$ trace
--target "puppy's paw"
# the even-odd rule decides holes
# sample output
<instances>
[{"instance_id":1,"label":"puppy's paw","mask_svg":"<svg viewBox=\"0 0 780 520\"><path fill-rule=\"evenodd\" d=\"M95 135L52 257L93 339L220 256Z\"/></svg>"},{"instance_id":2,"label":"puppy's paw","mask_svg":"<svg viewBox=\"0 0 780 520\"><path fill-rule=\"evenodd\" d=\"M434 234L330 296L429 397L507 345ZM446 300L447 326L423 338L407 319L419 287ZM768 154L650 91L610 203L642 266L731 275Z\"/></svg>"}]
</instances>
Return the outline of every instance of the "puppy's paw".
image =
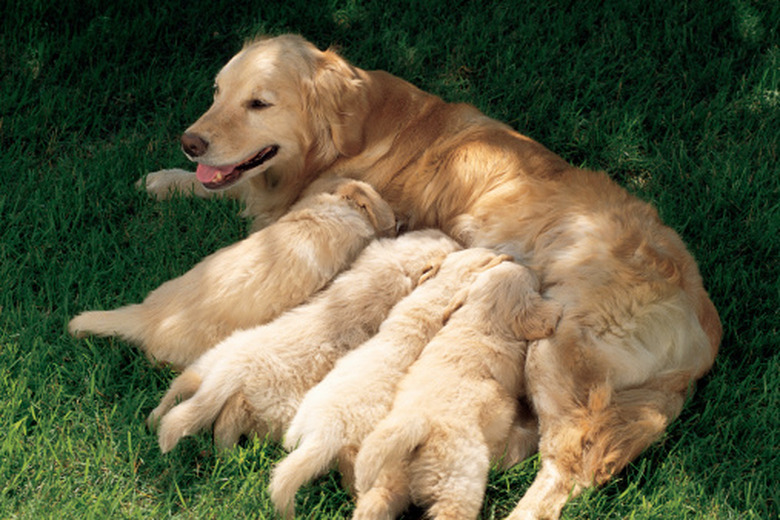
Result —
<instances>
[{"instance_id":1,"label":"puppy's paw","mask_svg":"<svg viewBox=\"0 0 780 520\"><path fill-rule=\"evenodd\" d=\"M81 339L90 335L93 333L97 325L96 316L97 312L87 311L71 319L68 325L68 331L72 337Z\"/></svg>"},{"instance_id":2,"label":"puppy's paw","mask_svg":"<svg viewBox=\"0 0 780 520\"><path fill-rule=\"evenodd\" d=\"M164 414L159 405L148 415L145 422L148 428L152 431L157 430L160 424L161 419Z\"/></svg>"},{"instance_id":3,"label":"puppy's paw","mask_svg":"<svg viewBox=\"0 0 780 520\"><path fill-rule=\"evenodd\" d=\"M163 200L170 197L173 193L189 194L201 187L193 172L177 169L167 169L149 173L136 182L136 187L140 189L145 189L148 194L158 200Z\"/></svg>"},{"instance_id":4,"label":"puppy's paw","mask_svg":"<svg viewBox=\"0 0 780 520\"><path fill-rule=\"evenodd\" d=\"M186 405L181 405L174 408L159 421L158 442L160 449L163 454L167 453L174 449L180 439L190 434L186 410L184 409Z\"/></svg>"}]
</instances>

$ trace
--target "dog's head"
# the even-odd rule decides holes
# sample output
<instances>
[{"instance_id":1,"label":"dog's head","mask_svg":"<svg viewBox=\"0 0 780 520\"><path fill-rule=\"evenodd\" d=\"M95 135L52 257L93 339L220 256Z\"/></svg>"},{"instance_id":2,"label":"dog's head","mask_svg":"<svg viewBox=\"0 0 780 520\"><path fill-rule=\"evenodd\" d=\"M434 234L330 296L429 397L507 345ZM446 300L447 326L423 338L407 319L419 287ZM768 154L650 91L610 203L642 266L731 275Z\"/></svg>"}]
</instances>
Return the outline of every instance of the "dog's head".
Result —
<instances>
[{"instance_id":1,"label":"dog's head","mask_svg":"<svg viewBox=\"0 0 780 520\"><path fill-rule=\"evenodd\" d=\"M339 156L358 153L362 147L362 126L360 118L365 112L361 99L361 82L358 71L330 50L323 52L299 36L285 35L252 42L231 59L215 77L213 104L181 137L182 149L189 158L197 162L197 179L209 190L220 190L251 179L255 185L270 191L290 191L289 184L294 184L295 188L288 198L294 198L318 172Z\"/></svg>"}]
</instances>

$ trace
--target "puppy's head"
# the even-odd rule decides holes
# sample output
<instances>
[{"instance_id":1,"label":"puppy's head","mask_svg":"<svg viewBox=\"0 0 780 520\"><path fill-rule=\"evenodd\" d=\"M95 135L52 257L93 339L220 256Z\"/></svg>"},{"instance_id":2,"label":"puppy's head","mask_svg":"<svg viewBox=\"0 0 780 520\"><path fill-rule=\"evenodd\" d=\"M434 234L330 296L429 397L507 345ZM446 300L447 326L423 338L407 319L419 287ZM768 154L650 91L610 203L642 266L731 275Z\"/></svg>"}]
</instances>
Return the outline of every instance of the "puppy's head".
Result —
<instances>
[{"instance_id":1,"label":"puppy's head","mask_svg":"<svg viewBox=\"0 0 780 520\"><path fill-rule=\"evenodd\" d=\"M508 324L511 331L519 339L528 341L549 337L554 333L563 311L562 306L556 301L543 298L539 292L540 284L537 276L529 269L517 263L507 261L492 266L478 275L474 282L468 289L467 301L478 301L487 314L487 318Z\"/></svg>"},{"instance_id":2,"label":"puppy's head","mask_svg":"<svg viewBox=\"0 0 780 520\"><path fill-rule=\"evenodd\" d=\"M378 237L396 237L396 220L394 212L387 202L367 183L352 179L335 176L320 177L303 191L299 204L306 204L307 200L311 202L315 200L312 196L322 193L331 194L359 211L374 228Z\"/></svg>"},{"instance_id":3,"label":"puppy's head","mask_svg":"<svg viewBox=\"0 0 780 520\"><path fill-rule=\"evenodd\" d=\"M396 218L392 209L386 201L367 183L360 181L344 179L344 182L340 183L334 192L340 196L362 212L377 232L377 236L382 237L392 237L396 235Z\"/></svg>"},{"instance_id":4,"label":"puppy's head","mask_svg":"<svg viewBox=\"0 0 780 520\"><path fill-rule=\"evenodd\" d=\"M498 254L486 248L468 248L448 255L441 264L438 270L444 276L455 276L464 282L465 286L454 295L444 313L444 322L448 321L451 315L464 304L470 293L470 282L475 274L488 270L513 258L508 255Z\"/></svg>"}]
</instances>

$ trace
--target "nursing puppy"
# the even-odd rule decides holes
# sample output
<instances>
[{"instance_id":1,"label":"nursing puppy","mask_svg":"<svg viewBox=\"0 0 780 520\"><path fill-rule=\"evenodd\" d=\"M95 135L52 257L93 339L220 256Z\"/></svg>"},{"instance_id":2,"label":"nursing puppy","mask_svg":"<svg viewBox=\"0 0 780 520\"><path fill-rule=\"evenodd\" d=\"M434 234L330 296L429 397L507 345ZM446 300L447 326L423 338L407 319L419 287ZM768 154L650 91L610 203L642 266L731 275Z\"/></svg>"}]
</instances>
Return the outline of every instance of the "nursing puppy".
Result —
<instances>
[{"instance_id":1,"label":"nursing puppy","mask_svg":"<svg viewBox=\"0 0 780 520\"><path fill-rule=\"evenodd\" d=\"M285 436L285 447L293 451L275 468L270 485L271 498L278 510L291 518L294 513L294 497L300 486L326 470L336 458L340 458L340 467L348 482L353 459L362 440L390 408L397 383L425 346L444 324L454 297L464 285L468 285L476 274L510 258L482 248L474 248L452 253L445 259L436 275L398 303L392 310L374 337L339 360L328 375L306 394ZM438 374L430 373L429 378L438 379Z\"/></svg>"},{"instance_id":2,"label":"nursing puppy","mask_svg":"<svg viewBox=\"0 0 780 520\"><path fill-rule=\"evenodd\" d=\"M680 413L687 391L711 368L723 334L718 314L705 289L697 265L679 236L662 222L655 208L626 192L605 174L577 168L532 139L462 103L448 103L388 73L355 68L331 50L321 51L298 36L285 35L251 42L217 74L214 104L182 135L182 149L198 163L197 172L166 171L149 174L145 184L150 193L163 197L172 188L207 196L219 193L240 198L259 227L283 214L304 188L320 176L336 174L369 182L411 229L438 228L470 247L482 246L508 253L540 275L543 294L562 303L566 310L555 335L530 346L526 366L529 398L539 419L541 471L511 516L512 520L531 518L557 518L568 499L590 486L603 484L651 444Z\"/></svg>"},{"instance_id":3,"label":"nursing puppy","mask_svg":"<svg viewBox=\"0 0 780 520\"><path fill-rule=\"evenodd\" d=\"M309 302L285 313L270 323L251 329L236 332L205 354L174 380L169 390L148 419L152 425L159 423L159 444L163 453L172 450L182 437L193 434L213 423L225 406L230 409L215 432L215 443L221 447L231 446L242 434L256 433L278 439L290 423L305 393L330 371L337 359L375 334L393 305L436 272L437 266L447 254L460 247L439 231L430 230L410 233L395 239L383 239L370 244L352 266Z\"/></svg>"},{"instance_id":4,"label":"nursing puppy","mask_svg":"<svg viewBox=\"0 0 780 520\"><path fill-rule=\"evenodd\" d=\"M523 372L527 341L551 336L563 310L558 303L540 297L538 278L526 268L515 263L505 262L480 274L469 288L461 307L454 312L444 327L425 348L401 382L390 412L365 439L356 458L355 473L359 498L353 519L394 518L411 500L427 507L430 518L460 520L477 518L482 503L491 458L499 461L507 455L507 443L522 442L523 436L515 432L518 397L525 392ZM525 438L532 441L520 456L533 453L535 432L527 432ZM518 460L501 460L506 467Z\"/></svg>"},{"instance_id":5,"label":"nursing puppy","mask_svg":"<svg viewBox=\"0 0 780 520\"><path fill-rule=\"evenodd\" d=\"M204 352L234 331L266 323L286 310L296 306L327 284L337 273L350 264L370 241L378 236L395 235L395 220L392 210L368 184L353 180L333 178L317 181L296 205L276 223L208 256L185 274L163 284L149 294L143 302L114 310L85 312L70 321L69 331L79 337L94 334L105 336L116 335L140 346L150 358L180 369L192 363Z\"/></svg>"}]
</instances>

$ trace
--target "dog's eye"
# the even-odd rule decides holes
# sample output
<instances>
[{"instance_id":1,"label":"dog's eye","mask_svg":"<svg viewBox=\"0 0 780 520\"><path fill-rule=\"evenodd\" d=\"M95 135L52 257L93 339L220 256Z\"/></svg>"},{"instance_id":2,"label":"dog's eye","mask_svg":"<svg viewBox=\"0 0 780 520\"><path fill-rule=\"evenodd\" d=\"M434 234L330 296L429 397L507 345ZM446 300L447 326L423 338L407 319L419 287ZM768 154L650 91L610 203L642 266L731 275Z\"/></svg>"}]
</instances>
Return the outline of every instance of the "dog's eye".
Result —
<instances>
[{"instance_id":1,"label":"dog's eye","mask_svg":"<svg viewBox=\"0 0 780 520\"><path fill-rule=\"evenodd\" d=\"M253 99L249 101L248 105L250 109L255 110L260 110L271 106L270 104L265 102L265 101L258 99Z\"/></svg>"}]
</instances>

